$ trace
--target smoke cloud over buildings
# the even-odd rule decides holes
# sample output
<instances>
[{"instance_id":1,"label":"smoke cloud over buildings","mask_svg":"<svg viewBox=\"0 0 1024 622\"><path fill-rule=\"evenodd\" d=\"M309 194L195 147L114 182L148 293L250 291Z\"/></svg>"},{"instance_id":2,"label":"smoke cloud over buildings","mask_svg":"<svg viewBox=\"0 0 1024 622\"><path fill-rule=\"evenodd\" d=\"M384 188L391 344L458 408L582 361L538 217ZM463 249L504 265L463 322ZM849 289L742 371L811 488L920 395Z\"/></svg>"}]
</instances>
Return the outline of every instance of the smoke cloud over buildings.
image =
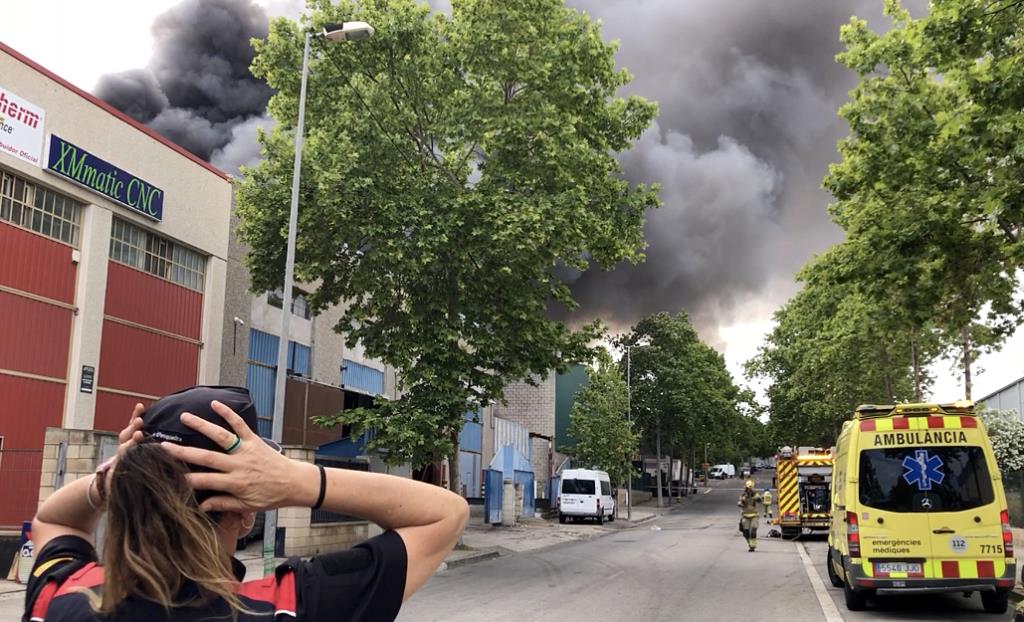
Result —
<instances>
[{"instance_id":1,"label":"smoke cloud over buildings","mask_svg":"<svg viewBox=\"0 0 1024 622\"><path fill-rule=\"evenodd\" d=\"M636 76L624 92L642 95L660 103L657 123L620 159L628 180L661 184L663 206L648 215L646 262L605 272L597 269L569 276L580 308L569 317L574 322L600 317L615 330L622 330L651 312L686 310L706 340L721 345L718 328L753 318L762 320L796 290L791 275L807 260L841 238L825 211L829 198L819 187L829 162L836 160L835 144L848 130L836 113L856 78L833 59L841 49L837 31L853 14L867 19L875 29L888 27L881 0L729 0L569 0L569 4L602 21L605 38L619 40L618 63ZM155 54L147 67L103 77L97 95L229 172L258 161L257 129L272 124L264 111L271 91L247 71L253 55L249 40L267 34L267 10L250 0L185 0L154 22ZM270 13L297 17L300 0L266 0ZM433 8L450 13L449 0L432 0ZM922 15L926 1L911 0L911 11Z\"/></svg>"},{"instance_id":2,"label":"smoke cloud over buildings","mask_svg":"<svg viewBox=\"0 0 1024 622\"><path fill-rule=\"evenodd\" d=\"M96 87L96 95L201 157L231 172L237 172L239 164L253 164L259 154L255 129L271 124L264 111L272 91L267 85L252 76L248 69L253 57L250 39L267 37L268 17L263 7L248 0L185 0L156 18L152 26L155 52L147 67L103 76Z\"/></svg>"}]
</instances>

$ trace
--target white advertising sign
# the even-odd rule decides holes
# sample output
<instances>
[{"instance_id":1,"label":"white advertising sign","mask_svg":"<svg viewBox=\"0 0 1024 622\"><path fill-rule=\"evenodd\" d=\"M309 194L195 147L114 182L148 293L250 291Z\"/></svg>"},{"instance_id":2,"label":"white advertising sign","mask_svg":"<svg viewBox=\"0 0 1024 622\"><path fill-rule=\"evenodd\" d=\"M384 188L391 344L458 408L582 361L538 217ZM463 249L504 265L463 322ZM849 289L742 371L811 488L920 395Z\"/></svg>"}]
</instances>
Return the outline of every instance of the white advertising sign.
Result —
<instances>
[{"instance_id":1,"label":"white advertising sign","mask_svg":"<svg viewBox=\"0 0 1024 622\"><path fill-rule=\"evenodd\" d=\"M38 166L41 166L45 113L43 109L0 86L0 150L7 154Z\"/></svg>"}]
</instances>

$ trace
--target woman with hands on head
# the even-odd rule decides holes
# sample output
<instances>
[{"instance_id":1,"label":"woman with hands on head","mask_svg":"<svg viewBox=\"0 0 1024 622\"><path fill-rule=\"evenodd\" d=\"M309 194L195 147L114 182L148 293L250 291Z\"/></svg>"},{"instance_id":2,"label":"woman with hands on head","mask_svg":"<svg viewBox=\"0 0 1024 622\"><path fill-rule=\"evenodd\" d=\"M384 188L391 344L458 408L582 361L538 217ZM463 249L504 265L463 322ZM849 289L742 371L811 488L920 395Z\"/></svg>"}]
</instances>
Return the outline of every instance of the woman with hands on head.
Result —
<instances>
[{"instance_id":1,"label":"woman with hands on head","mask_svg":"<svg viewBox=\"0 0 1024 622\"><path fill-rule=\"evenodd\" d=\"M463 498L435 486L388 475L327 468L286 458L275 444L256 435L256 412L247 390L235 387L195 387L163 398L146 409L137 404L127 427L119 435L118 453L92 476L74 481L52 494L40 507L31 532L38 553L26 594L26 621L160 620L179 621L226 619L244 620L359 621L394 620L403 601L424 585L455 544L469 515ZM385 532L346 551L319 555L305 562L293 557L271 576L243 583L245 567L232 557L237 539L251 531L257 511L289 506L319 507L376 522ZM103 553L99 559L90 539L102 511L107 511Z\"/></svg>"}]
</instances>

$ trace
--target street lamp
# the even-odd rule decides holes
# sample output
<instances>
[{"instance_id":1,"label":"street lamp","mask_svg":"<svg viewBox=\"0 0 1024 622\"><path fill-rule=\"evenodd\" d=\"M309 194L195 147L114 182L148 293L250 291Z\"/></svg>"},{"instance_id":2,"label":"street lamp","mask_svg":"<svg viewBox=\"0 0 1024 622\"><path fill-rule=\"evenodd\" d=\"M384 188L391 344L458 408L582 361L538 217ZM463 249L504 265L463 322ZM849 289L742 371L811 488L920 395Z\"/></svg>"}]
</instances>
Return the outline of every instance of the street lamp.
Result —
<instances>
[{"instance_id":1,"label":"street lamp","mask_svg":"<svg viewBox=\"0 0 1024 622\"><path fill-rule=\"evenodd\" d=\"M625 344L624 347L626 351L627 361L627 414L630 430L632 433L631 406L631 349L634 347L648 345L645 338L633 344ZM631 507L632 489L631 485L632 477L632 455L629 456L629 468L627 474L627 493L626 497L627 505L627 521L631 521Z\"/></svg>"},{"instance_id":2,"label":"street lamp","mask_svg":"<svg viewBox=\"0 0 1024 622\"><path fill-rule=\"evenodd\" d=\"M287 373L287 359L294 273L298 202L304 123L310 44L312 36L321 36L330 42L339 42L359 40L371 37L375 32L372 26L363 21L327 24L320 33L305 32L298 114L294 143L295 149L287 242L285 276L282 297L282 318L279 339L275 385L275 394L271 438L278 444L282 443L284 407ZM277 510L267 511L264 527L263 552L265 576L273 571L277 524Z\"/></svg>"}]
</instances>

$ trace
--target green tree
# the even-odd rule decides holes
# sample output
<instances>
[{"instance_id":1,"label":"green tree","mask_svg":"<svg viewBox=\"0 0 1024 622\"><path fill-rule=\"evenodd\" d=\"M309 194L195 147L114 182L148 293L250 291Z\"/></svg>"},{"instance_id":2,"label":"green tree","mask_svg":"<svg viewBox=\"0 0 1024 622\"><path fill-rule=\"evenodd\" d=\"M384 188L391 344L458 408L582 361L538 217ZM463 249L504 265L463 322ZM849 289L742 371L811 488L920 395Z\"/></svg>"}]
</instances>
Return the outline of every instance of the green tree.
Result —
<instances>
[{"instance_id":1,"label":"green tree","mask_svg":"<svg viewBox=\"0 0 1024 622\"><path fill-rule=\"evenodd\" d=\"M627 387L624 377L606 350L601 349L594 364L587 370L588 382L577 394L570 415L568 435L574 441L574 445L561 449L580 465L586 467L594 465L607 472L614 485L624 484L632 469L631 457L638 447L639 435L633 431L626 416L627 404Z\"/></svg>"},{"instance_id":2,"label":"green tree","mask_svg":"<svg viewBox=\"0 0 1024 622\"><path fill-rule=\"evenodd\" d=\"M1019 263L1013 259L1003 226L987 213L991 199L986 191L996 167L992 164L1008 154L993 154L981 124L969 119L978 113L977 99L961 81L966 74L949 61L945 46L960 48L959 42L948 38L936 44L939 33L949 34L948 28L936 28L934 15L915 20L894 0L884 3L896 27L882 34L871 32L864 21L853 19L840 33L847 50L837 57L861 77L839 114L850 124L850 135L838 144L843 161L832 166L824 184L837 200L829 209L851 243L867 250L849 273L860 291L896 310L902 329L917 335L927 331L937 337L942 347L933 354L954 353L962 366L967 397L971 389L971 363L981 351L998 346L1015 327L1020 313L1014 299ZM941 3L946 11L951 6L980 6L977 2L954 1ZM989 65L978 55L967 65ZM916 370L928 361L914 356ZM971 171L971 162L982 164L980 169Z\"/></svg>"},{"instance_id":3,"label":"green tree","mask_svg":"<svg viewBox=\"0 0 1024 622\"><path fill-rule=\"evenodd\" d=\"M981 416L990 439L1001 473L1006 474L1024 470L1024 424L1015 411L986 410L981 412Z\"/></svg>"},{"instance_id":4,"label":"green tree","mask_svg":"<svg viewBox=\"0 0 1024 622\"><path fill-rule=\"evenodd\" d=\"M632 411L647 446L653 447L660 460L664 448L672 446L680 455L710 442L720 451L731 446L738 435L743 433L737 401L739 390L733 382L721 355L701 341L685 313L674 314L660 313L644 318L626 335L619 339L619 346L630 345L632 349L630 370L632 393ZM662 485L658 485L659 504L662 503ZM625 356L619 363L624 372L626 365Z\"/></svg>"},{"instance_id":5,"label":"green tree","mask_svg":"<svg viewBox=\"0 0 1024 622\"><path fill-rule=\"evenodd\" d=\"M856 406L863 403L891 403L912 398L915 384L912 360L912 342L916 341L926 354L936 347L930 334L915 334L907 330L900 315L890 306L861 293L848 281L844 271L857 263L860 253L851 243L836 245L798 273L805 286L774 317L776 324L755 358L746 365L748 374L769 380L770 424L772 439L780 445L831 445ZM919 372L918 385L927 387L930 381L926 374Z\"/></svg>"},{"instance_id":6,"label":"green tree","mask_svg":"<svg viewBox=\"0 0 1024 622\"><path fill-rule=\"evenodd\" d=\"M624 182L615 154L630 146L650 124L657 107L641 98L616 95L631 75L614 67L615 46L602 41L599 25L559 0L514 3L497 0L455 0L450 17L414 0L314 0L303 23L274 20L267 41L257 43L253 72L277 90L268 107L277 124L262 140L264 161L246 174L238 195L242 237L248 244L253 290L268 290L280 285L285 252L285 233L304 30L333 22L362 19L377 28L372 40L335 46L316 38L311 55L296 264L297 280L316 286L309 300L315 312L345 301L344 315L335 327L350 347L360 343L370 355L399 369L402 399L383 402L376 411L350 410L323 422L377 430L372 446L386 451L387 460L418 465L448 455L457 465L458 435L466 408L499 400L505 384L588 359L600 330L596 322L575 330L548 318L550 305L576 305L555 267L611 266L641 260L643 213L658 203L655 189Z\"/></svg>"}]
</instances>

